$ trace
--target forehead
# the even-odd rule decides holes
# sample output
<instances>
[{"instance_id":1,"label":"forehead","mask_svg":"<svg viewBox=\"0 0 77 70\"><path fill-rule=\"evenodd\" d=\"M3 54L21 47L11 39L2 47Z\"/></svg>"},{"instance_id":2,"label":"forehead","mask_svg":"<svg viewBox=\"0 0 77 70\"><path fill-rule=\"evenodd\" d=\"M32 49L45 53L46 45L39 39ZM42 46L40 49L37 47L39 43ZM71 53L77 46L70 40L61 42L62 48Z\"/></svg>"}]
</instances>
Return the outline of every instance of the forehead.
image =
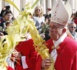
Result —
<instances>
[{"instance_id":1,"label":"forehead","mask_svg":"<svg viewBox=\"0 0 77 70\"><path fill-rule=\"evenodd\" d=\"M51 21L50 26L56 26L63 27L65 26L58 23L52 22Z\"/></svg>"},{"instance_id":2,"label":"forehead","mask_svg":"<svg viewBox=\"0 0 77 70\"><path fill-rule=\"evenodd\" d=\"M6 14L4 15L6 16L12 16L12 13L8 13Z\"/></svg>"},{"instance_id":3,"label":"forehead","mask_svg":"<svg viewBox=\"0 0 77 70\"><path fill-rule=\"evenodd\" d=\"M76 26L76 24L72 23L71 22L70 26Z\"/></svg>"},{"instance_id":4,"label":"forehead","mask_svg":"<svg viewBox=\"0 0 77 70\"><path fill-rule=\"evenodd\" d=\"M40 9L41 11L41 7L36 7L35 10L36 10Z\"/></svg>"}]
</instances>

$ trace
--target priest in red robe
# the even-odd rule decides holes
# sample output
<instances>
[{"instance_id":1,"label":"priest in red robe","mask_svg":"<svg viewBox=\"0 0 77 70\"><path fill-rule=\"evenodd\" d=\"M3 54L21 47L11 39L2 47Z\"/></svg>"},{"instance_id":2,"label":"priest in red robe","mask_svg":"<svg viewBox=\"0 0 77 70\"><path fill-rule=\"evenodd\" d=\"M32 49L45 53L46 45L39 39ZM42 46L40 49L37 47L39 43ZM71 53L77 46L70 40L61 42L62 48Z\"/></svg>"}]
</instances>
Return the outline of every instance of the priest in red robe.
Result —
<instances>
[{"instance_id":1,"label":"priest in red robe","mask_svg":"<svg viewBox=\"0 0 77 70\"><path fill-rule=\"evenodd\" d=\"M12 59L13 57L15 64L15 70L35 70L36 62L38 57L37 53L34 48L33 44L33 40L32 39L28 39L30 40L20 42L16 47L16 51L14 51L19 53L13 54L13 55Z\"/></svg>"},{"instance_id":2,"label":"priest in red robe","mask_svg":"<svg viewBox=\"0 0 77 70\"><path fill-rule=\"evenodd\" d=\"M77 70L77 42L72 39L70 36L69 38L67 34L66 30L67 32L67 27L66 27L69 16L71 12L70 5L69 6L68 1L64 6L61 0L58 0L54 6L52 10L51 22L49 26L49 28L51 39L46 42L46 44L49 50L49 52L54 61L54 69L52 70ZM52 60L50 58L44 59L43 60L40 56L38 59L38 61L36 66L36 70L48 70L49 66L52 64Z\"/></svg>"}]
</instances>

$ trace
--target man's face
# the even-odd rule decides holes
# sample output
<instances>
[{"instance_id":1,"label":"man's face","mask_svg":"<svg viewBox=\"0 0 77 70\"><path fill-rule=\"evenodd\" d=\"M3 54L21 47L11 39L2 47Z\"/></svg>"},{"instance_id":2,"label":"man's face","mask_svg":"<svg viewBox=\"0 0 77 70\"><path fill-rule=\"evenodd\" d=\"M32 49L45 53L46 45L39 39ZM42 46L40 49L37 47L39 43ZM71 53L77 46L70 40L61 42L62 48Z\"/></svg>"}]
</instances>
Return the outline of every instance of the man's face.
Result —
<instances>
[{"instance_id":1,"label":"man's face","mask_svg":"<svg viewBox=\"0 0 77 70\"><path fill-rule=\"evenodd\" d=\"M12 20L13 15L11 13L7 13L9 14L6 14L4 18L5 18L6 21L8 21Z\"/></svg>"},{"instance_id":2,"label":"man's face","mask_svg":"<svg viewBox=\"0 0 77 70\"><path fill-rule=\"evenodd\" d=\"M49 26L49 30L51 38L51 39L56 41L57 40L58 40L63 33L63 30L64 26L60 24L51 22Z\"/></svg>"},{"instance_id":3,"label":"man's face","mask_svg":"<svg viewBox=\"0 0 77 70\"><path fill-rule=\"evenodd\" d=\"M76 24L72 23L70 24L69 25L69 31L72 33L74 33L76 29Z\"/></svg>"}]
</instances>

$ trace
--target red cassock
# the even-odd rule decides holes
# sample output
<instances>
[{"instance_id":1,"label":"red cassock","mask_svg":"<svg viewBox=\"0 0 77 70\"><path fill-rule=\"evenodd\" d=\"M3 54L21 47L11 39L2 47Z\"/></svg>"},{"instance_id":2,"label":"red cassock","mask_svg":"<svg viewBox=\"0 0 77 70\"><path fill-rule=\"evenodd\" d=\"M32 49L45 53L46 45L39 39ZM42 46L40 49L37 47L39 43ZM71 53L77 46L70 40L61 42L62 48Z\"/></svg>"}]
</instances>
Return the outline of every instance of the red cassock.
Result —
<instances>
[{"instance_id":1,"label":"red cassock","mask_svg":"<svg viewBox=\"0 0 77 70\"><path fill-rule=\"evenodd\" d=\"M15 70L9 66L8 65L7 70Z\"/></svg>"},{"instance_id":2,"label":"red cassock","mask_svg":"<svg viewBox=\"0 0 77 70\"><path fill-rule=\"evenodd\" d=\"M31 40L21 42L16 46L16 50L22 54L22 56L26 56L26 59L25 60L28 66L28 68L23 69L21 62L21 60L17 60L17 62L21 63L20 64L16 63L15 66L15 70L35 70L36 60L37 62L37 56L38 56L36 51L35 50L33 46L33 40L29 39Z\"/></svg>"},{"instance_id":3,"label":"red cassock","mask_svg":"<svg viewBox=\"0 0 77 70\"><path fill-rule=\"evenodd\" d=\"M54 66L56 70L77 70L77 42L76 42L72 39L68 37L67 36L61 44L60 42L59 49L57 49L57 51L58 55ZM51 53L53 49L52 50L53 43L51 39L47 41L47 46L49 50L49 53ZM36 66L36 70L41 70L41 64L42 60L40 56L39 58Z\"/></svg>"}]
</instances>

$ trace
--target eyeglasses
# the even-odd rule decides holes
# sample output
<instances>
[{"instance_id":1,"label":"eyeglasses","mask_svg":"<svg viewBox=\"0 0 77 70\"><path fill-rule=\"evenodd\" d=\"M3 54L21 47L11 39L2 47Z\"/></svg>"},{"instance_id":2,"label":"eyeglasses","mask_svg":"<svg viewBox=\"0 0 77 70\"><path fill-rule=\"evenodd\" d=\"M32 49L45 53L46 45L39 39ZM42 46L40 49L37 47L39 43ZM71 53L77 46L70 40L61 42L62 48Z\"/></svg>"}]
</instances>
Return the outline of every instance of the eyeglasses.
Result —
<instances>
[{"instance_id":1,"label":"eyeglasses","mask_svg":"<svg viewBox=\"0 0 77 70\"><path fill-rule=\"evenodd\" d=\"M6 15L9 16L13 16L11 15Z\"/></svg>"},{"instance_id":2,"label":"eyeglasses","mask_svg":"<svg viewBox=\"0 0 77 70\"><path fill-rule=\"evenodd\" d=\"M73 28L77 28L75 27L70 27Z\"/></svg>"},{"instance_id":3,"label":"eyeglasses","mask_svg":"<svg viewBox=\"0 0 77 70\"><path fill-rule=\"evenodd\" d=\"M54 27L49 27L50 32L52 29L56 29L54 30L59 29L63 29L65 27L61 27L53 26Z\"/></svg>"},{"instance_id":4,"label":"eyeglasses","mask_svg":"<svg viewBox=\"0 0 77 70\"><path fill-rule=\"evenodd\" d=\"M37 9L34 11L41 11L41 9Z\"/></svg>"}]
</instances>

